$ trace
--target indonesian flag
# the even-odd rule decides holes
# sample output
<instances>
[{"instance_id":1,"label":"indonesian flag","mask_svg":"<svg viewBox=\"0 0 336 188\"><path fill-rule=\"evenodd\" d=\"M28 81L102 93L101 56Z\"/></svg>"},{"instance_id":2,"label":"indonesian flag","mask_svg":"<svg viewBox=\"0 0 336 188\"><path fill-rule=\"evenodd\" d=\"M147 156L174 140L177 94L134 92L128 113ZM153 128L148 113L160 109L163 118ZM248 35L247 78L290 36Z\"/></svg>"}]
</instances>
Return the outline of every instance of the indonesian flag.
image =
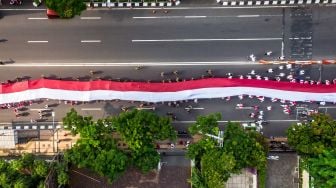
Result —
<instances>
[{"instance_id":1,"label":"indonesian flag","mask_svg":"<svg viewBox=\"0 0 336 188\"><path fill-rule=\"evenodd\" d=\"M115 99L137 101L157 102L166 101L174 101L194 99L220 98L241 95L247 95L262 96L266 97L292 101L317 101L336 102L336 84L326 85L316 85L286 82L281 82L266 80L216 78L209 78L205 79L168 83L123 82L97 80L99 81L75 81L53 80L45 79L33 80L1 85L0 96L0 104L18 102L44 98L60 100L81 101L104 100L111 100Z\"/></svg>"}]
</instances>

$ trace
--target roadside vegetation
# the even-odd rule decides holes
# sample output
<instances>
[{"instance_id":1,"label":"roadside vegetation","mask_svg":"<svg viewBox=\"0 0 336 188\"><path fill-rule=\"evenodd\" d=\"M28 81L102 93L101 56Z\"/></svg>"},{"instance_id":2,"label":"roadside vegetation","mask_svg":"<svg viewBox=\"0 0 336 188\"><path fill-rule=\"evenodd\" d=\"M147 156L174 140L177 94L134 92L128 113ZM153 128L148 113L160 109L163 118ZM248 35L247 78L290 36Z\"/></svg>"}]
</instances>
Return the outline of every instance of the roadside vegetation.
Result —
<instances>
[{"instance_id":1,"label":"roadside vegetation","mask_svg":"<svg viewBox=\"0 0 336 188\"><path fill-rule=\"evenodd\" d=\"M187 152L187 156L195 162L195 164L190 181L193 187L212 188L219 188L223 187L226 181L230 178L231 174L239 174L245 168L253 168L260 172L266 169L266 156L268 149L267 143L264 137L254 130L245 130L237 123L229 122L226 126L223 138L223 145L219 146L218 140L215 139L208 135L218 136L219 130L217 121L221 119L220 114L212 114L207 116L199 116L195 124L192 125L189 129L190 134L194 135L196 134L200 134L202 138L197 142L190 145ZM261 185L260 187L265 187Z\"/></svg>"},{"instance_id":2,"label":"roadside vegetation","mask_svg":"<svg viewBox=\"0 0 336 188\"><path fill-rule=\"evenodd\" d=\"M298 153L301 157L302 161L302 168L308 171L311 177L314 187L325 188L332 188L336 187L336 129L336 122L329 115L321 114L315 114L311 122L307 122L300 125L293 125L289 128L287 132L288 140L288 144L292 146Z\"/></svg>"},{"instance_id":3,"label":"roadside vegetation","mask_svg":"<svg viewBox=\"0 0 336 188\"><path fill-rule=\"evenodd\" d=\"M19 159L15 159L7 161L0 159L0 187L5 188L36 188L36 187L40 188L44 188L44 182L48 173L50 169L50 165L43 160L35 158L34 154L23 154Z\"/></svg>"},{"instance_id":4,"label":"roadside vegetation","mask_svg":"<svg viewBox=\"0 0 336 188\"><path fill-rule=\"evenodd\" d=\"M76 15L80 15L82 11L86 9L86 6L83 0L46 0L45 3L48 9L54 10L54 11L58 13L58 15L62 18L72 18Z\"/></svg>"},{"instance_id":5,"label":"roadside vegetation","mask_svg":"<svg viewBox=\"0 0 336 188\"><path fill-rule=\"evenodd\" d=\"M176 140L176 133L171 124L170 118L158 116L152 112L146 111L140 111L135 109L130 111L123 112L117 116L112 116L105 119L101 119L93 122L92 117L85 117L80 115L73 109L63 118L63 123L67 130L71 130L74 135L79 134L80 138L74 146L64 154L64 159L70 163L80 167L88 168L107 178L112 182L125 172L126 169L132 165L145 173L156 168L160 159L160 155L156 150L155 141L164 140L168 139L172 140ZM126 143L127 147L122 149L118 147L118 142Z\"/></svg>"}]
</instances>

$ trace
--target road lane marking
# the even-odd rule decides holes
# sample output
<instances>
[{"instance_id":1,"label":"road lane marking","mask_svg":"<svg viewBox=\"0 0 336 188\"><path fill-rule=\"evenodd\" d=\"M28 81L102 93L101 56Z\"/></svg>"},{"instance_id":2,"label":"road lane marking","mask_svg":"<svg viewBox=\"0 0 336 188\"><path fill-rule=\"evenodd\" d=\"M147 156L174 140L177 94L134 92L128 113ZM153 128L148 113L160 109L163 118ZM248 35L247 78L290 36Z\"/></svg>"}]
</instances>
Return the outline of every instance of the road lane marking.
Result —
<instances>
[{"instance_id":1,"label":"road lane marking","mask_svg":"<svg viewBox=\"0 0 336 188\"><path fill-rule=\"evenodd\" d=\"M290 38L288 39L290 40L312 40L312 37L292 37Z\"/></svg>"},{"instance_id":2,"label":"road lane marking","mask_svg":"<svg viewBox=\"0 0 336 188\"><path fill-rule=\"evenodd\" d=\"M243 18L256 17L260 17L260 15L239 15L236 17Z\"/></svg>"},{"instance_id":3,"label":"road lane marking","mask_svg":"<svg viewBox=\"0 0 336 188\"><path fill-rule=\"evenodd\" d=\"M206 108L198 107L187 108L189 107L185 108L185 110L190 110L188 109L193 110L204 110Z\"/></svg>"},{"instance_id":4,"label":"road lane marking","mask_svg":"<svg viewBox=\"0 0 336 188\"><path fill-rule=\"evenodd\" d=\"M102 41L100 40L81 40L81 43L99 43Z\"/></svg>"},{"instance_id":5,"label":"road lane marking","mask_svg":"<svg viewBox=\"0 0 336 188\"><path fill-rule=\"evenodd\" d=\"M49 18L46 17L30 17L26 19L30 20L45 20Z\"/></svg>"},{"instance_id":6,"label":"road lane marking","mask_svg":"<svg viewBox=\"0 0 336 188\"><path fill-rule=\"evenodd\" d=\"M253 122L253 120L229 120L231 121L225 120L216 121L219 123L224 123L233 122L244 123ZM292 119L294 120L288 119L290 120L264 120L267 122L298 122L301 120L296 120ZM187 121L174 121L174 123L194 123L197 121L191 120Z\"/></svg>"},{"instance_id":7,"label":"road lane marking","mask_svg":"<svg viewBox=\"0 0 336 188\"><path fill-rule=\"evenodd\" d=\"M184 18L206 18L208 16L184 16Z\"/></svg>"},{"instance_id":8,"label":"road lane marking","mask_svg":"<svg viewBox=\"0 0 336 188\"><path fill-rule=\"evenodd\" d=\"M141 17L137 16L132 18L135 19L169 19L186 18L247 18L264 17L279 17L283 15L246 15L224 16L207 16L201 15L195 16L197 15L193 15L191 16L155 16Z\"/></svg>"},{"instance_id":9,"label":"road lane marking","mask_svg":"<svg viewBox=\"0 0 336 188\"><path fill-rule=\"evenodd\" d=\"M83 108L80 110L85 111L100 111L103 109L99 108Z\"/></svg>"},{"instance_id":10,"label":"road lane marking","mask_svg":"<svg viewBox=\"0 0 336 188\"><path fill-rule=\"evenodd\" d=\"M135 108L138 110L155 110L155 107L138 107L140 108Z\"/></svg>"},{"instance_id":11,"label":"road lane marking","mask_svg":"<svg viewBox=\"0 0 336 188\"><path fill-rule=\"evenodd\" d=\"M42 109L30 109L30 111L48 111L53 109L44 108L40 108Z\"/></svg>"},{"instance_id":12,"label":"road lane marking","mask_svg":"<svg viewBox=\"0 0 336 188\"><path fill-rule=\"evenodd\" d=\"M97 20L102 18L100 17L80 17L80 19L85 20Z\"/></svg>"},{"instance_id":13,"label":"road lane marking","mask_svg":"<svg viewBox=\"0 0 336 188\"><path fill-rule=\"evenodd\" d=\"M26 41L29 43L48 43L48 41Z\"/></svg>"},{"instance_id":14,"label":"road lane marking","mask_svg":"<svg viewBox=\"0 0 336 188\"><path fill-rule=\"evenodd\" d=\"M132 40L133 43L152 42L202 42L219 41L279 41L283 39L281 38L222 38L214 39L208 38L210 39L160 39L154 40L156 39L148 40Z\"/></svg>"},{"instance_id":15,"label":"road lane marking","mask_svg":"<svg viewBox=\"0 0 336 188\"><path fill-rule=\"evenodd\" d=\"M266 66L258 62L244 61L231 61L215 62L217 61L211 62L134 62L116 63L118 62L103 63L99 62L95 63L85 63L79 62L75 63L69 62L60 63L56 63L45 61L37 63L36 61L32 62L18 63L4 65L4 66L9 67L84 67L119 67L140 66L203 66L208 65L206 66L213 65L255 65Z\"/></svg>"}]
</instances>

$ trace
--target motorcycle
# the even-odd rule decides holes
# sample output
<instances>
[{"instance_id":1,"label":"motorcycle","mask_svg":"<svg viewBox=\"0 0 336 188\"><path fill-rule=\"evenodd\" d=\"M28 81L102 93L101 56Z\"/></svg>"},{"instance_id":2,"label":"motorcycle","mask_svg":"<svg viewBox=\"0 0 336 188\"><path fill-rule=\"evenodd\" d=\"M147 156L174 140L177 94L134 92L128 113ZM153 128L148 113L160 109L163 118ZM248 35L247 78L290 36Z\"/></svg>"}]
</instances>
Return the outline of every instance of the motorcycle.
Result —
<instances>
[{"instance_id":1,"label":"motorcycle","mask_svg":"<svg viewBox=\"0 0 336 188\"><path fill-rule=\"evenodd\" d=\"M22 5L22 1L20 0L10 0L10 5Z\"/></svg>"}]
</instances>

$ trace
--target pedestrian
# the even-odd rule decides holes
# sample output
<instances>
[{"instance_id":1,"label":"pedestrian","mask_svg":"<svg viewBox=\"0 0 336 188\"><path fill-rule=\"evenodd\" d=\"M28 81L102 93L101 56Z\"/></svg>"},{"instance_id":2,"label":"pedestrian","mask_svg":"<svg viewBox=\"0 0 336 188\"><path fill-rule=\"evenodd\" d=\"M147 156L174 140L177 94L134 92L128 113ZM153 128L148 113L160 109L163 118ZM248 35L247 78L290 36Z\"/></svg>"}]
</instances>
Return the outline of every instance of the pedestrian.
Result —
<instances>
[{"instance_id":1,"label":"pedestrian","mask_svg":"<svg viewBox=\"0 0 336 188\"><path fill-rule=\"evenodd\" d=\"M208 72L207 73L210 75L212 75L212 70L210 69L206 71Z\"/></svg>"},{"instance_id":2,"label":"pedestrian","mask_svg":"<svg viewBox=\"0 0 336 188\"><path fill-rule=\"evenodd\" d=\"M253 75L255 75L255 73L256 75L255 70L251 70L250 74Z\"/></svg>"},{"instance_id":3,"label":"pedestrian","mask_svg":"<svg viewBox=\"0 0 336 188\"><path fill-rule=\"evenodd\" d=\"M165 73L163 72L161 72L160 75L162 78L164 77Z\"/></svg>"},{"instance_id":4,"label":"pedestrian","mask_svg":"<svg viewBox=\"0 0 336 188\"><path fill-rule=\"evenodd\" d=\"M267 110L270 111L272 110L272 106L267 106Z\"/></svg>"},{"instance_id":5,"label":"pedestrian","mask_svg":"<svg viewBox=\"0 0 336 188\"><path fill-rule=\"evenodd\" d=\"M175 71L174 69L173 74L177 76L178 75L178 71L176 69Z\"/></svg>"},{"instance_id":6,"label":"pedestrian","mask_svg":"<svg viewBox=\"0 0 336 188\"><path fill-rule=\"evenodd\" d=\"M269 73L273 73L273 69L271 68L269 68L267 72Z\"/></svg>"},{"instance_id":7,"label":"pedestrian","mask_svg":"<svg viewBox=\"0 0 336 188\"><path fill-rule=\"evenodd\" d=\"M254 61L252 62L256 61L256 58L254 54L251 54L249 57L251 61Z\"/></svg>"}]
</instances>

